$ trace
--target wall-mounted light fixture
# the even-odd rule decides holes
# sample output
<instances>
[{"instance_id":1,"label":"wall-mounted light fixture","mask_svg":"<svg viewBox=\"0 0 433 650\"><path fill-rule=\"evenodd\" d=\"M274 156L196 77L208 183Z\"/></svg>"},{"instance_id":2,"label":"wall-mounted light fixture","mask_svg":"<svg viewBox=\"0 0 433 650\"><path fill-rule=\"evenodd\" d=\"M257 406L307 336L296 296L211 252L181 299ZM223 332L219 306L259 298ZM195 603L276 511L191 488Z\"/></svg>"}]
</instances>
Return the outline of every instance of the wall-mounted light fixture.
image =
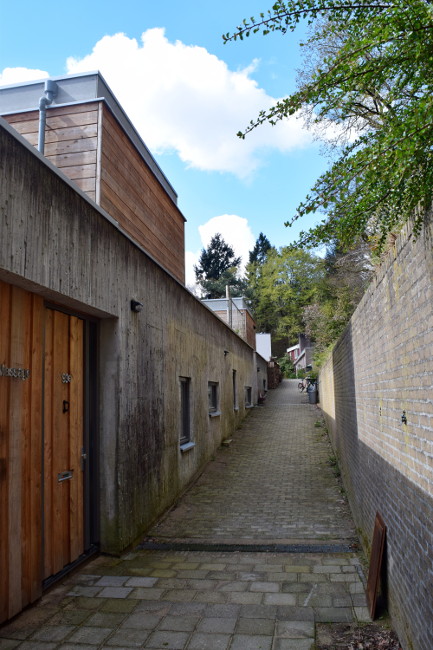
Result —
<instances>
[{"instance_id":1,"label":"wall-mounted light fixture","mask_svg":"<svg viewBox=\"0 0 433 650\"><path fill-rule=\"evenodd\" d=\"M143 304L140 302L135 300L131 300L130 304L132 312L141 312L143 309Z\"/></svg>"}]
</instances>

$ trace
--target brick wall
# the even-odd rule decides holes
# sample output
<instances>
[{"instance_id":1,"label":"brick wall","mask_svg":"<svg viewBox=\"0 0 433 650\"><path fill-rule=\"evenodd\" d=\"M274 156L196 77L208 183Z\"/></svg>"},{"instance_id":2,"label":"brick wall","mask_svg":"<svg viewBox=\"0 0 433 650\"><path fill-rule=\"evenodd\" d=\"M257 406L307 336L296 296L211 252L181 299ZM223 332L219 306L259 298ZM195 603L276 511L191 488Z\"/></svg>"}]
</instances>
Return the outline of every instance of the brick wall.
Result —
<instances>
[{"instance_id":1,"label":"brick wall","mask_svg":"<svg viewBox=\"0 0 433 650\"><path fill-rule=\"evenodd\" d=\"M345 484L356 523L367 552L371 541L376 510L381 513L387 526L387 583L389 609L404 649L429 650L433 647L433 289L433 224L431 220L416 241L409 226L403 230L322 370L320 378L320 398L334 447L338 455ZM407 425L402 420L403 412L407 419Z\"/></svg>"}]
</instances>

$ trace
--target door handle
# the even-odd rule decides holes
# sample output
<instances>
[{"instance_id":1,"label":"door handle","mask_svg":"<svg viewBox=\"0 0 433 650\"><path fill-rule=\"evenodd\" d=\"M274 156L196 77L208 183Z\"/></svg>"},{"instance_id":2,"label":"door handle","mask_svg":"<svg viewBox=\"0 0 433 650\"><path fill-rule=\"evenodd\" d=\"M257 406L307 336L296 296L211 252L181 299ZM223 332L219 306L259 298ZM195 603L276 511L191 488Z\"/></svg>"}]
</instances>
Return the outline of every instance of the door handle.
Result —
<instances>
[{"instance_id":1,"label":"door handle","mask_svg":"<svg viewBox=\"0 0 433 650\"><path fill-rule=\"evenodd\" d=\"M58 481L59 483L67 480L71 480L73 477L73 470L67 470L69 471L65 471L58 474Z\"/></svg>"}]
</instances>

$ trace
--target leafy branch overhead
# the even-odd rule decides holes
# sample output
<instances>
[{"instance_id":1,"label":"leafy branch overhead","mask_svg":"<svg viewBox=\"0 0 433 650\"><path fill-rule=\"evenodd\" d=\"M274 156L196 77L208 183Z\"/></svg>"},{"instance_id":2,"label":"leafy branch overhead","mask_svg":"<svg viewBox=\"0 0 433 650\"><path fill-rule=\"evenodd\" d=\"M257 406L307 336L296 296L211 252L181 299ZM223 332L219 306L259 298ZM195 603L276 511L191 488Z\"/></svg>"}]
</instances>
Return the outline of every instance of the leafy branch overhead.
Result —
<instances>
[{"instance_id":1,"label":"leafy branch overhead","mask_svg":"<svg viewBox=\"0 0 433 650\"><path fill-rule=\"evenodd\" d=\"M360 236L381 248L388 235L410 219L414 220L415 234L419 231L432 202L433 170L433 3L428 0L410 0L391 2L376 0L360 0L351 2L324 0L291 0L287 2L276 2L267 12L243 21L233 34L224 34L225 42L240 40L257 33L267 34L278 31L285 34L296 29L301 22L310 24L310 34L303 44L304 50L315 63L305 66L296 92L278 102L269 110L264 110L238 135L243 138L252 130L264 122L274 125L288 116L302 113L317 125L323 125L345 136L345 143L340 149L338 158L316 182L287 225L307 214L321 212L325 216L319 225L301 234L297 245L311 247L336 240L351 246Z\"/></svg>"}]
</instances>

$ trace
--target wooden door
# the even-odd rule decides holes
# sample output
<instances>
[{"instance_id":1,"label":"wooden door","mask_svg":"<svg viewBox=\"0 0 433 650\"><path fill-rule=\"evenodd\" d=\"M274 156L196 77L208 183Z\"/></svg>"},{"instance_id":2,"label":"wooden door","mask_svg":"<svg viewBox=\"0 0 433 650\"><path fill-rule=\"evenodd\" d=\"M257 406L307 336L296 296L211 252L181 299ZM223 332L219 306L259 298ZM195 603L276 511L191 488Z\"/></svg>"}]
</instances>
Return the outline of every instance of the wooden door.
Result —
<instances>
[{"instance_id":1,"label":"wooden door","mask_svg":"<svg viewBox=\"0 0 433 650\"><path fill-rule=\"evenodd\" d=\"M44 427L44 579L56 574L79 557L84 552L84 511L83 488L84 481L83 462L83 427L84 423L83 410L84 394L83 390L84 374L84 322L79 318L47 307L45 316Z\"/></svg>"}]
</instances>

